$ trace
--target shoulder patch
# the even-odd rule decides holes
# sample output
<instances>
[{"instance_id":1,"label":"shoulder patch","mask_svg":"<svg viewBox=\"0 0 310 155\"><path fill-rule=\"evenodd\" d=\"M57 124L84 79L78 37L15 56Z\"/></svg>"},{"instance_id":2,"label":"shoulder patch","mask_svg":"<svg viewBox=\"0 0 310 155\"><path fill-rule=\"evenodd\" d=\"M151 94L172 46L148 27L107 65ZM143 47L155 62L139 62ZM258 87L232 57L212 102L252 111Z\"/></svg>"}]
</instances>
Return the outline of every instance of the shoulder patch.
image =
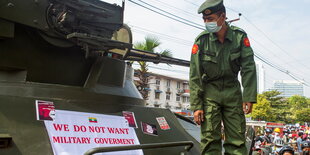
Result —
<instances>
[{"instance_id":1,"label":"shoulder patch","mask_svg":"<svg viewBox=\"0 0 310 155\"><path fill-rule=\"evenodd\" d=\"M192 54L197 54L199 48L197 44L194 44L192 48Z\"/></svg>"},{"instance_id":2,"label":"shoulder patch","mask_svg":"<svg viewBox=\"0 0 310 155\"><path fill-rule=\"evenodd\" d=\"M244 38L243 42L246 47L250 47L250 42L248 38L246 38L248 37Z\"/></svg>"}]
</instances>

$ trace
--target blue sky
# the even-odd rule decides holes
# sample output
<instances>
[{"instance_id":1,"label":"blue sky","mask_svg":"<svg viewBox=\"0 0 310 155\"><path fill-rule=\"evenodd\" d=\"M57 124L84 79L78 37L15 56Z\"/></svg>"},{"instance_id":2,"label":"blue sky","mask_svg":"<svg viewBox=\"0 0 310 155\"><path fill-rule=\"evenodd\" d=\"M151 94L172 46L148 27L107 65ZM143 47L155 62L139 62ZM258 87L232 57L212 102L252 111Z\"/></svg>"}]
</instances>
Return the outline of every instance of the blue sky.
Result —
<instances>
[{"instance_id":1,"label":"blue sky","mask_svg":"<svg viewBox=\"0 0 310 155\"><path fill-rule=\"evenodd\" d=\"M227 8L227 18L232 19L239 17L237 12L242 13L241 20L232 24L240 27L246 31L249 37L253 51L262 56L270 62L292 73L301 79L303 79L310 85L310 21L310 16L309 12L310 0L284 0L280 1L272 0L225 0L224 3ZM125 18L124 22L132 27L134 42L138 41L142 41L146 34L144 29L164 34L163 35L157 35L163 43L159 50L168 49L172 51L174 57L189 60L192 46L194 39L202 30L197 29L180 23L147 10L126 0L125 13ZM143 1L170 12L171 13L199 24L204 25L200 15L197 14L197 9L205 0L171 0L167 1L163 0L143 0ZM184 78L188 78L188 68L180 67L176 66L158 65L151 64L151 71ZM266 88L270 88L275 80L293 80L292 78L281 72L265 64L264 65L266 72ZM305 85L305 95L310 98L310 88ZM132 0L134 1L143 4L138 0ZM175 37L170 38L165 35Z\"/></svg>"}]
</instances>

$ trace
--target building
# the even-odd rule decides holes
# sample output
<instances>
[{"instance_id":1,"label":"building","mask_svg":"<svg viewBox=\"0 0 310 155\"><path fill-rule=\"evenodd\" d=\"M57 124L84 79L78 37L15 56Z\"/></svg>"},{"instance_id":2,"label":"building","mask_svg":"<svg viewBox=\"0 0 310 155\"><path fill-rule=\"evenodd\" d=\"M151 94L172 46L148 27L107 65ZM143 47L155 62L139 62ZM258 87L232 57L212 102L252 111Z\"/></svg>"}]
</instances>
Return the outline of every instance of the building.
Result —
<instances>
[{"instance_id":1,"label":"building","mask_svg":"<svg viewBox=\"0 0 310 155\"><path fill-rule=\"evenodd\" d=\"M297 81L281 80L277 80L279 81L274 81L273 89L272 87L270 90L276 90L282 93L281 95L278 96L285 97L290 97L294 95L297 95L304 96L304 88L302 83Z\"/></svg>"},{"instance_id":2,"label":"building","mask_svg":"<svg viewBox=\"0 0 310 155\"><path fill-rule=\"evenodd\" d=\"M258 93L261 93L259 94L263 93L264 90L265 92L265 85L266 81L264 80L266 80L265 75L265 70L263 65L262 62L258 61L256 61L257 78L257 88Z\"/></svg>"},{"instance_id":3,"label":"building","mask_svg":"<svg viewBox=\"0 0 310 155\"><path fill-rule=\"evenodd\" d=\"M189 85L188 80L180 79L163 75L152 73L148 73L148 99L146 100L147 106L152 107L167 108L175 112L181 112L190 108L190 104L189 100L190 96L189 91Z\"/></svg>"}]
</instances>

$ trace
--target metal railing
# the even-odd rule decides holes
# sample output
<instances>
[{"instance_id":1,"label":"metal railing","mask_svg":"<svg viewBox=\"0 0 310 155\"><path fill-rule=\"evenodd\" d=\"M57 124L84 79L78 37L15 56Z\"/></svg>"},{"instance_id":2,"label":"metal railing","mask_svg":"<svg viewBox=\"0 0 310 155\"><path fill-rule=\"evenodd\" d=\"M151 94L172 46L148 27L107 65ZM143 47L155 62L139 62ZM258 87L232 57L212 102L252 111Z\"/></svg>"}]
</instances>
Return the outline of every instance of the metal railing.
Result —
<instances>
[{"instance_id":1,"label":"metal railing","mask_svg":"<svg viewBox=\"0 0 310 155\"><path fill-rule=\"evenodd\" d=\"M136 150L139 149L152 149L170 147L185 146L187 146L183 149L188 152L193 146L195 144L191 141L180 141L178 142L157 143L150 144L132 145L124 146L106 147L101 147L93 148L84 153L84 155L91 155L97 153L109 152L118 151Z\"/></svg>"}]
</instances>

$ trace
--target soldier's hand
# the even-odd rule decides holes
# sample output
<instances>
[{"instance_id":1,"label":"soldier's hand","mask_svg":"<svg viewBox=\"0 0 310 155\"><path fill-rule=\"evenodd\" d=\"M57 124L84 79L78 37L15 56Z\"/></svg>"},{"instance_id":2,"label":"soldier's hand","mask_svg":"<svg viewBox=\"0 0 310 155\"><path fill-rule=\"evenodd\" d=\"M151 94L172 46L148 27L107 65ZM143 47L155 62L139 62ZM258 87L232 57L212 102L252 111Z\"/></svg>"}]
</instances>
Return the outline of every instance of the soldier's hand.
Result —
<instances>
[{"instance_id":1,"label":"soldier's hand","mask_svg":"<svg viewBox=\"0 0 310 155\"><path fill-rule=\"evenodd\" d=\"M249 102L244 102L243 105L243 110L245 114L248 114L252 112L252 107L253 103Z\"/></svg>"},{"instance_id":2,"label":"soldier's hand","mask_svg":"<svg viewBox=\"0 0 310 155\"><path fill-rule=\"evenodd\" d=\"M202 125L201 124L204 120L204 111L202 110L196 110L194 113L194 120L198 125Z\"/></svg>"}]
</instances>

